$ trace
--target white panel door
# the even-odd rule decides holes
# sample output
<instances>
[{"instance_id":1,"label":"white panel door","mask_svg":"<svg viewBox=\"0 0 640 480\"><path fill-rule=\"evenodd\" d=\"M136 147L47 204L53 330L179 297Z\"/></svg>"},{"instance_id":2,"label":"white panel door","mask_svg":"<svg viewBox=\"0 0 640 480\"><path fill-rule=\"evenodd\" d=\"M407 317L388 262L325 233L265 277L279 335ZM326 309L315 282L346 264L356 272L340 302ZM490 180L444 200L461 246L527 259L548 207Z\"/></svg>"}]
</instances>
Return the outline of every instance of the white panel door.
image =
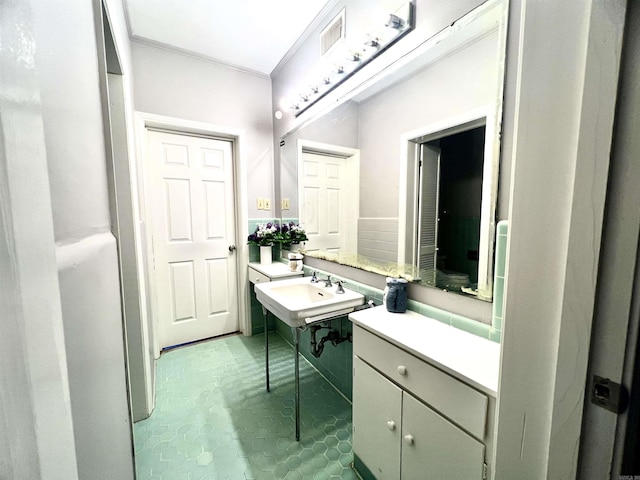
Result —
<instances>
[{"instance_id":1,"label":"white panel door","mask_svg":"<svg viewBox=\"0 0 640 480\"><path fill-rule=\"evenodd\" d=\"M348 241L347 234L347 209L345 204L346 174L345 158L308 152L303 152L300 179L302 183L301 200L300 222L305 228L309 239L305 246L306 250L311 251L321 250L335 253L345 250Z\"/></svg>"},{"instance_id":2,"label":"white panel door","mask_svg":"<svg viewBox=\"0 0 640 480\"><path fill-rule=\"evenodd\" d=\"M234 252L229 247L235 244L235 217L232 146L231 142L148 130L148 168L149 176L147 197L152 221L155 282L157 295L158 333L161 348L238 331L238 315L237 272Z\"/></svg>"}]
</instances>

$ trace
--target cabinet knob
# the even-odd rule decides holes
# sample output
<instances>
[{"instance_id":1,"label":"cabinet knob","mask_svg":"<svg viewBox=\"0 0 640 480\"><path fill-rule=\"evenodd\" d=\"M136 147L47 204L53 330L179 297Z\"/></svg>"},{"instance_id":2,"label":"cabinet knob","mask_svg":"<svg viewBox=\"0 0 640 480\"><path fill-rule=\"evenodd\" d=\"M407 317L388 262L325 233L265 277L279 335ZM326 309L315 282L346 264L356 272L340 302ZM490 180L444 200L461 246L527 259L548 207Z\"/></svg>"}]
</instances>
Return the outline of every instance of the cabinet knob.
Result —
<instances>
[{"instance_id":1,"label":"cabinet knob","mask_svg":"<svg viewBox=\"0 0 640 480\"><path fill-rule=\"evenodd\" d=\"M397 367L397 370L400 375L405 376L407 375L407 371L406 367L401 365Z\"/></svg>"},{"instance_id":2,"label":"cabinet knob","mask_svg":"<svg viewBox=\"0 0 640 480\"><path fill-rule=\"evenodd\" d=\"M396 426L394 421L391 420L386 422L388 429L392 431L396 429L395 428Z\"/></svg>"},{"instance_id":3,"label":"cabinet knob","mask_svg":"<svg viewBox=\"0 0 640 480\"><path fill-rule=\"evenodd\" d=\"M414 437L411 435L409 434L404 436L404 440L407 445L413 445L414 443Z\"/></svg>"}]
</instances>

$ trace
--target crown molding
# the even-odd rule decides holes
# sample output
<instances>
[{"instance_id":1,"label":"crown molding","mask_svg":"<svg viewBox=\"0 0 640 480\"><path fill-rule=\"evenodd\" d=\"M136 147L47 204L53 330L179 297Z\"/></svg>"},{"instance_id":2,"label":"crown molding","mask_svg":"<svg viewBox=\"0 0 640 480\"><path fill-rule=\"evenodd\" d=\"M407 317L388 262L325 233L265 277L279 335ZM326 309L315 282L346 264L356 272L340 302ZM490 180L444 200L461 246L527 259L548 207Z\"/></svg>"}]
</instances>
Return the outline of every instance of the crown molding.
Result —
<instances>
[{"instance_id":1,"label":"crown molding","mask_svg":"<svg viewBox=\"0 0 640 480\"><path fill-rule=\"evenodd\" d=\"M215 58L161 42L149 39L148 38L130 34L130 40L132 42L160 49L217 65L243 73L266 79L270 79L270 75L262 72L219 60Z\"/></svg>"},{"instance_id":2,"label":"crown molding","mask_svg":"<svg viewBox=\"0 0 640 480\"><path fill-rule=\"evenodd\" d=\"M339 0L329 0L325 5L322 10L318 13L314 19L307 27L292 46L282 58L270 74L271 78L277 76L284 67L297 52L302 45L308 38L311 34L327 16L330 11L339 3Z\"/></svg>"}]
</instances>

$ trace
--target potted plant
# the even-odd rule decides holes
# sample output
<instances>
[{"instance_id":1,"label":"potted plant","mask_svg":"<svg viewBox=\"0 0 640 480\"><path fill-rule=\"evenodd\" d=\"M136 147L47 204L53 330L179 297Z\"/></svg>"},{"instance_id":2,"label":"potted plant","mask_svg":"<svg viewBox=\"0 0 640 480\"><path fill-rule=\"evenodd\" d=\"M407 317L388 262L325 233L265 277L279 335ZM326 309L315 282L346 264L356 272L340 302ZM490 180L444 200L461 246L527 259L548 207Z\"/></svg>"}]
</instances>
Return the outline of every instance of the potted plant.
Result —
<instances>
[{"instance_id":1,"label":"potted plant","mask_svg":"<svg viewBox=\"0 0 640 480\"><path fill-rule=\"evenodd\" d=\"M289 248L293 245L297 245L308 240L306 233L303 227L298 224L294 222L290 222L287 224L283 224L281 227L281 241L284 246Z\"/></svg>"},{"instance_id":2,"label":"potted plant","mask_svg":"<svg viewBox=\"0 0 640 480\"><path fill-rule=\"evenodd\" d=\"M281 230L279 224L271 222L264 224L258 224L255 231L248 236L248 243L258 245L260 248L260 264L268 264L272 263L272 246L277 242L281 242Z\"/></svg>"}]
</instances>

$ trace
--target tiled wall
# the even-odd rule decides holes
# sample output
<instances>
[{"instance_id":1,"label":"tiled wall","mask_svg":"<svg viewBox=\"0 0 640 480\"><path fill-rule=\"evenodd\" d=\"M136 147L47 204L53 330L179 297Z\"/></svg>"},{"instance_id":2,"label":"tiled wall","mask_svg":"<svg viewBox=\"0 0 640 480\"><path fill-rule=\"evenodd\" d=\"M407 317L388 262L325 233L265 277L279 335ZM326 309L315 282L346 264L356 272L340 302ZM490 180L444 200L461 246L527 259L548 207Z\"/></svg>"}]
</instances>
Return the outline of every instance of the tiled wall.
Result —
<instances>
[{"instance_id":1,"label":"tiled wall","mask_svg":"<svg viewBox=\"0 0 640 480\"><path fill-rule=\"evenodd\" d=\"M317 358L311 355L310 330L301 332L300 341L300 350L303 356L319 371L350 401L352 397L352 372L353 350L351 342L345 341L335 346L327 342L321 356ZM382 291L356 282L345 280L344 287L359 292L365 296L365 301L371 300L377 305L382 305ZM352 333L352 325L347 316L326 323L332 328L339 331L342 337ZM293 334L291 328L282 322L276 322L276 329L284 338L293 344ZM325 276L329 273L321 271L305 267L305 276L311 276L312 272L316 270L321 276ZM318 341L327 334L328 330L322 329L316 333L316 340Z\"/></svg>"},{"instance_id":2,"label":"tiled wall","mask_svg":"<svg viewBox=\"0 0 640 480\"><path fill-rule=\"evenodd\" d=\"M465 273L469 275L470 282L477 283L478 263L477 259L473 260L469 258L468 253L470 251L477 250L480 242L480 217L454 217L438 224L438 244L446 246L441 249L447 257L447 269L452 271Z\"/></svg>"},{"instance_id":3,"label":"tiled wall","mask_svg":"<svg viewBox=\"0 0 640 480\"><path fill-rule=\"evenodd\" d=\"M408 301L408 309L468 332L499 343L501 338L505 277L505 268L508 221L502 221L497 224L496 253L492 325L488 325L466 317L411 300ZM321 356L317 358L311 355L310 330L301 332L300 341L300 353L311 363L349 400L352 396L352 344L346 341L334 346L327 342ZM345 287L357 291L365 296L366 301L371 300L377 305L382 304L382 290L345 279ZM264 323L261 307L252 289L251 298L251 309L253 334L264 333ZM269 314L269 330L276 329L283 338L293 343L293 332L284 322L277 321ZM329 322L331 327L346 335L351 332L351 323L346 316ZM329 273L305 266L305 276L310 276L314 269L324 276ZM317 332L316 339L318 341L329 331L324 329ZM256 248L255 258L250 261L258 261L258 253ZM274 259L279 258L279 252L274 252Z\"/></svg>"},{"instance_id":4,"label":"tiled wall","mask_svg":"<svg viewBox=\"0 0 640 480\"><path fill-rule=\"evenodd\" d=\"M353 353L352 344L347 340L334 346L329 342L325 342L323 353L317 359L311 352L311 335L310 328L300 332L300 353L348 399L352 400L352 359ZM323 327L328 325L329 329L321 329L316 332L316 341L319 342L328 333L330 328L339 331L342 337L350 337L352 330L352 325L346 316L338 319L322 323ZM293 329L284 323L278 321L275 326L278 333L290 343L293 344Z\"/></svg>"},{"instance_id":5,"label":"tiled wall","mask_svg":"<svg viewBox=\"0 0 640 480\"><path fill-rule=\"evenodd\" d=\"M505 277L506 252L508 231L508 221L504 220L497 223L496 251L496 255L494 279L494 290L492 318L492 326L489 338L495 341L500 342L503 320L504 294L506 280Z\"/></svg>"},{"instance_id":6,"label":"tiled wall","mask_svg":"<svg viewBox=\"0 0 640 480\"><path fill-rule=\"evenodd\" d=\"M351 342L345 341L334 346L326 341L322 355L318 359L311 354L311 334L308 328L300 334L300 350L302 355L340 391L345 397L351 400L352 394L352 360L353 352ZM251 288L251 310L252 330L253 334L264 333L264 320L260 303L256 300L255 293ZM361 293L369 300L373 300L376 305L382 304L382 291L374 288L346 280L344 286ZM288 341L293 344L293 330L283 322L275 320L270 312L268 318L269 330L277 330L280 335ZM342 337L350 335L352 329L352 325L347 316L324 323L331 328L338 330ZM316 333L316 338L318 342L330 331L323 328ZM313 270L305 266L305 275L311 276ZM319 271L323 276L328 273Z\"/></svg>"},{"instance_id":7,"label":"tiled wall","mask_svg":"<svg viewBox=\"0 0 640 480\"><path fill-rule=\"evenodd\" d=\"M409 309L452 326L495 342L499 343L501 338L505 280L505 268L508 227L508 221L504 220L497 223L497 230L495 256L495 267L492 310L492 324L488 325L466 317L411 300L407 303Z\"/></svg>"},{"instance_id":8,"label":"tiled wall","mask_svg":"<svg viewBox=\"0 0 640 480\"><path fill-rule=\"evenodd\" d=\"M365 257L375 262L385 264L391 262L396 264L398 256L398 238L399 222L397 217L393 218L368 218L360 217L358 220L357 248L358 255Z\"/></svg>"}]
</instances>

